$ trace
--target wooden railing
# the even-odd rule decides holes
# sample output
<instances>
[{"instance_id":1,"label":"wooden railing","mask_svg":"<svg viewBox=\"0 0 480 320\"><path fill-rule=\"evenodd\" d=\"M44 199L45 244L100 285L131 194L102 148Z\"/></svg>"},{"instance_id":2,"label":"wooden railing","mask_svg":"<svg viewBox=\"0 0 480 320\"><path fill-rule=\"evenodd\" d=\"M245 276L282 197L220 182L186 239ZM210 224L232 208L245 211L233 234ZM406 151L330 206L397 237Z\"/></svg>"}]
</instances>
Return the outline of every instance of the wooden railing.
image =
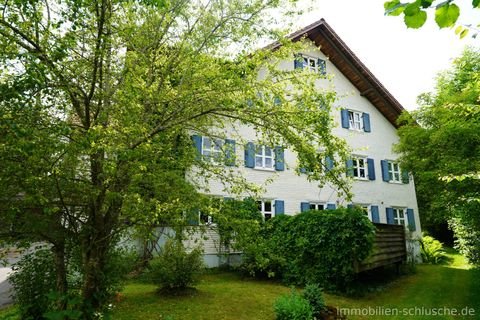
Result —
<instances>
[{"instance_id":1,"label":"wooden railing","mask_svg":"<svg viewBox=\"0 0 480 320\"><path fill-rule=\"evenodd\" d=\"M405 230L404 226L400 225L379 224L375 223L376 233L372 252L368 258L361 262L356 264L355 267L356 272L360 272L392 264L399 264L405 262L407 257L406 244Z\"/></svg>"}]
</instances>

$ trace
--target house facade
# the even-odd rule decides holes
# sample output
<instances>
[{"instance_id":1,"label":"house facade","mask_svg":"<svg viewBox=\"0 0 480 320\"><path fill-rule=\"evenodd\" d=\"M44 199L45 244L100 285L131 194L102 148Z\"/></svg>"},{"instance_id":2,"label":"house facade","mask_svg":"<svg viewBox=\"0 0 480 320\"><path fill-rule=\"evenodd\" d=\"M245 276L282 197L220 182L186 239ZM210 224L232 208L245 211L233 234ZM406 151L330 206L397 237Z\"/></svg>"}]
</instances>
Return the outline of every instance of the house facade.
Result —
<instances>
[{"instance_id":1,"label":"house facade","mask_svg":"<svg viewBox=\"0 0 480 320\"><path fill-rule=\"evenodd\" d=\"M411 230L413 238L422 235L413 178L399 166L397 161L398 155L393 152L392 147L398 140L396 120L404 109L400 104L361 62L323 19L291 35L292 40L297 40L306 35L320 51L314 49L299 53L296 59L282 62L279 67L288 70L298 68L306 68L313 72L332 75L334 88L340 98L331 110L335 123L334 134L346 140L352 152L347 164L347 174L353 178L352 192L353 196L352 201L348 201L338 193L335 187L328 184L320 186L315 182L309 182L304 174L299 174L294 170L298 165L296 154L290 150L277 147L256 144L256 133L249 127L240 128L238 133L248 142L243 145L235 144L234 139L222 141L223 145L230 145L230 152L235 152L236 159L243 159L242 165L237 168L248 181L265 186L265 192L258 201L258 206L265 219L284 214L291 215L311 209L326 210L355 205L362 207L370 220L375 223L400 224ZM203 239L207 265L214 266L220 263L218 237L214 233L214 222ZM214 156L215 152L222 152L210 138L196 135L193 138L199 153L205 156ZM209 195L220 197L230 197L224 193L222 183L211 182L209 186ZM316 82L319 89L332 85L327 79ZM200 223L211 223L205 215L199 218ZM264 184L273 177L272 183ZM276 43L269 48L275 50Z\"/></svg>"}]
</instances>

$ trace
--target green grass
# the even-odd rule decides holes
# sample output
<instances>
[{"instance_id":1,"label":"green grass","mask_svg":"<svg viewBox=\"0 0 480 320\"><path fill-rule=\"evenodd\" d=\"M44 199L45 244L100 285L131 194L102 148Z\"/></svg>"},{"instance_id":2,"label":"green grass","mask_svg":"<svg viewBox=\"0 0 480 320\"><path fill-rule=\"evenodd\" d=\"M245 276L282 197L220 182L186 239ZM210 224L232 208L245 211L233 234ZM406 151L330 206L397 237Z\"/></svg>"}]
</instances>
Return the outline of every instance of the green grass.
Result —
<instances>
[{"instance_id":1,"label":"green grass","mask_svg":"<svg viewBox=\"0 0 480 320\"><path fill-rule=\"evenodd\" d=\"M255 319L273 319L273 301L280 295L289 291L290 289L278 283L270 281L245 280L233 273L207 274L197 287L197 292L191 295L176 297L168 297L156 295L156 287L152 285L133 283L127 286L123 293L124 299L115 309L113 319L123 320L138 319L190 319L236 319L240 320Z\"/></svg>"},{"instance_id":2,"label":"green grass","mask_svg":"<svg viewBox=\"0 0 480 320\"><path fill-rule=\"evenodd\" d=\"M205 274L195 293L178 297L167 297L157 295L155 286L138 282L130 282L122 293L121 300L114 308L112 319L140 319L147 320L170 319L174 320L187 319L274 319L273 303L278 296L287 293L290 289L276 282L244 279L233 273ZM330 294L324 295L328 305L343 308L369 308L384 312L389 308L394 308L400 311L404 308L456 308L460 310L465 307L474 308L476 312L474 317L462 317L444 316L428 317L424 316L410 317L404 315L392 316L349 316L348 319L427 319L480 319L480 271L469 267L464 258L452 251L448 251L449 265L418 265L416 274L403 276L385 284L377 285L375 290L361 297L347 297ZM0 310L0 319L16 320L14 307L6 310Z\"/></svg>"}]
</instances>

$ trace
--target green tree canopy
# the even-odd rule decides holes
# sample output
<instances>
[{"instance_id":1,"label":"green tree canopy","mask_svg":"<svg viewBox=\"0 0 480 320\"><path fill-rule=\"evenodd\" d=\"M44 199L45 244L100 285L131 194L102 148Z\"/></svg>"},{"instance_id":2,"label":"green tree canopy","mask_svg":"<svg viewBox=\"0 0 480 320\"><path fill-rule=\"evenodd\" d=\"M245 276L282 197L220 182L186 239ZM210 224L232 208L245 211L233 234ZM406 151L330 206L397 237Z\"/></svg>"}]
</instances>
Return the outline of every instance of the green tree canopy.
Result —
<instances>
[{"instance_id":1,"label":"green tree canopy","mask_svg":"<svg viewBox=\"0 0 480 320\"><path fill-rule=\"evenodd\" d=\"M401 120L406 124L399 129L400 142L395 149L402 154L402 164L415 175L419 205L422 212L422 219L426 226L447 220L453 217L460 217L464 223L475 230L480 230L480 102L480 51L472 49L466 49L462 55L455 60L451 69L439 75L435 92L424 94L419 97L420 108L412 113L403 115Z\"/></svg>"},{"instance_id":2,"label":"green tree canopy","mask_svg":"<svg viewBox=\"0 0 480 320\"><path fill-rule=\"evenodd\" d=\"M246 141L235 129L247 125L257 132L258 139L266 144L283 146L298 153L302 162L297 165L312 169L307 178L323 183L330 181L348 193L348 183L337 178L341 165L325 174L318 156L318 149L341 163L346 156L345 142L332 135L331 107L336 98L335 93L316 89L314 82L322 76L306 71L278 69L279 61L291 60L304 44L283 39L268 25L279 16L271 15L273 9L290 7L291 1L250 0L246 1L206 1L34 0L30 1L6 1L0 4L0 101L0 188L2 192L0 226L2 239L49 242L56 257L57 290L63 295L69 290L66 272L71 246L80 250L82 278L80 290L85 311L101 309L105 302L108 256L120 232L133 225L144 225L162 221L182 224L182 214L198 207L198 193L209 191L205 180L216 179L224 183L226 191L235 194L258 191L258 187L248 183L236 168L213 165L197 156L190 139L192 133L223 139L235 139L240 147ZM280 40L283 44L277 51L254 50L260 39ZM235 159L236 166L241 166L243 159Z\"/></svg>"}]
</instances>

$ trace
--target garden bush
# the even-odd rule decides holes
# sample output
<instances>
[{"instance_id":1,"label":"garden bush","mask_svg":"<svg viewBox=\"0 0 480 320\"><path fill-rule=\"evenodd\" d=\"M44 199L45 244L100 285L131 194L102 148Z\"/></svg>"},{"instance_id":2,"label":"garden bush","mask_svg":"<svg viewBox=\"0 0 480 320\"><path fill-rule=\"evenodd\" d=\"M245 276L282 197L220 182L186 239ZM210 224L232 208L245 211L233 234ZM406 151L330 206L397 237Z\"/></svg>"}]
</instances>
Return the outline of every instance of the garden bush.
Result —
<instances>
[{"instance_id":1,"label":"garden bush","mask_svg":"<svg viewBox=\"0 0 480 320\"><path fill-rule=\"evenodd\" d=\"M371 251L376 230L360 208L341 208L336 210L310 211L293 216L281 216L273 218L265 223L256 244L245 250L244 268L252 273L256 271L265 273L279 277L289 284L304 285L308 283L316 283L327 289L344 290L354 277L354 263L365 259Z\"/></svg>"},{"instance_id":2,"label":"garden bush","mask_svg":"<svg viewBox=\"0 0 480 320\"><path fill-rule=\"evenodd\" d=\"M274 303L274 309L276 317L276 320L309 320L313 319L313 315L312 308L308 300L307 300L299 294L293 290L290 294L280 296Z\"/></svg>"},{"instance_id":3,"label":"garden bush","mask_svg":"<svg viewBox=\"0 0 480 320\"><path fill-rule=\"evenodd\" d=\"M447 257L443 248L443 244L439 241L428 235L424 235L420 240L421 250L421 254L423 262L433 264L439 264L445 262Z\"/></svg>"},{"instance_id":4,"label":"garden bush","mask_svg":"<svg viewBox=\"0 0 480 320\"><path fill-rule=\"evenodd\" d=\"M56 276L54 256L49 246L44 245L31 248L32 252L25 254L12 268L16 271L10 275L9 279L14 289L14 299L22 319L58 319L69 320L87 318L88 308L81 307L84 302L79 295L80 286L83 275L79 262L81 255L76 246L69 246L66 251L67 281L68 292L60 293L56 291ZM105 272L102 279L101 288L104 295L100 298L106 302L111 301L116 293L120 291L127 274L132 270L137 259L136 254L129 250L116 247L110 250L107 256ZM59 305L65 305L67 309L59 308ZM110 311L106 308L105 312Z\"/></svg>"},{"instance_id":5,"label":"garden bush","mask_svg":"<svg viewBox=\"0 0 480 320\"><path fill-rule=\"evenodd\" d=\"M326 307L324 297L323 299L323 294L322 290L318 284L307 284L303 292L303 296L309 303L312 309L313 318L320 319L321 313L321 312L325 310Z\"/></svg>"},{"instance_id":6,"label":"garden bush","mask_svg":"<svg viewBox=\"0 0 480 320\"><path fill-rule=\"evenodd\" d=\"M160 289L167 291L180 291L187 288L192 287L197 283L200 275L204 271L203 256L203 251L198 247L194 248L191 252L187 252L181 240L168 240L165 244L159 256L150 261L148 276Z\"/></svg>"},{"instance_id":7,"label":"garden bush","mask_svg":"<svg viewBox=\"0 0 480 320\"><path fill-rule=\"evenodd\" d=\"M55 291L56 280L54 262L54 258L50 250L46 248L39 248L33 252L26 254L13 266L15 272L10 275L9 279L14 289L14 300L18 307L21 319L43 319L43 314L51 310L53 306L49 295Z\"/></svg>"},{"instance_id":8,"label":"garden bush","mask_svg":"<svg viewBox=\"0 0 480 320\"><path fill-rule=\"evenodd\" d=\"M455 218L449 221L449 225L454 232L455 236L455 247L460 253L466 257L471 264L476 265L480 265L480 233L479 228L472 223L467 223L459 218Z\"/></svg>"}]
</instances>

